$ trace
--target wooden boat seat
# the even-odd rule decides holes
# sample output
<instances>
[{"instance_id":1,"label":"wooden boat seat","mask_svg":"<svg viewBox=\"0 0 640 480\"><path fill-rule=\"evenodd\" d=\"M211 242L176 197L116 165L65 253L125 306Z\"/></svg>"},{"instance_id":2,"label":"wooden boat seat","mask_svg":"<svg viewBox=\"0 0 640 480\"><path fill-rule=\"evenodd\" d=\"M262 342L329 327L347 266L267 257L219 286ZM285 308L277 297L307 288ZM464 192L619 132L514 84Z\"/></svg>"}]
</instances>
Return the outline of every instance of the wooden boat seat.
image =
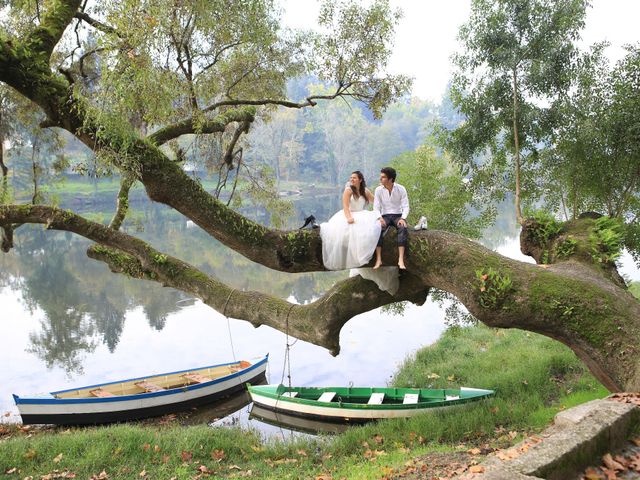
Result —
<instances>
[{"instance_id":1,"label":"wooden boat seat","mask_svg":"<svg viewBox=\"0 0 640 480\"><path fill-rule=\"evenodd\" d=\"M408 393L404 395L403 404L417 404L419 399L419 394L416 394Z\"/></svg>"},{"instance_id":2,"label":"wooden boat seat","mask_svg":"<svg viewBox=\"0 0 640 480\"><path fill-rule=\"evenodd\" d=\"M136 382L135 385L141 388L146 392L148 393L152 392L156 392L165 390L164 388L157 385L151 383L145 380L145 381Z\"/></svg>"},{"instance_id":3,"label":"wooden boat seat","mask_svg":"<svg viewBox=\"0 0 640 480\"><path fill-rule=\"evenodd\" d=\"M95 397L103 398L110 397L114 397L115 395L101 388L97 388L93 390L90 390L90 394Z\"/></svg>"},{"instance_id":4,"label":"wooden boat seat","mask_svg":"<svg viewBox=\"0 0 640 480\"><path fill-rule=\"evenodd\" d=\"M317 401L322 402L327 402L327 403L332 401L336 394L336 392L324 392L318 399Z\"/></svg>"},{"instance_id":5,"label":"wooden boat seat","mask_svg":"<svg viewBox=\"0 0 640 480\"><path fill-rule=\"evenodd\" d=\"M191 374L186 374L182 375L182 377L194 383L203 383L212 381L213 379L209 377L200 374L194 373L189 373Z\"/></svg>"},{"instance_id":6,"label":"wooden boat seat","mask_svg":"<svg viewBox=\"0 0 640 480\"><path fill-rule=\"evenodd\" d=\"M297 396L298 394L298 392L292 391L287 391L289 392L285 392L280 396L286 397L293 398Z\"/></svg>"},{"instance_id":7,"label":"wooden boat seat","mask_svg":"<svg viewBox=\"0 0 640 480\"><path fill-rule=\"evenodd\" d=\"M368 402L369 405L379 405L383 403L384 398L385 394L381 392L382 393L372 393L370 398Z\"/></svg>"}]
</instances>

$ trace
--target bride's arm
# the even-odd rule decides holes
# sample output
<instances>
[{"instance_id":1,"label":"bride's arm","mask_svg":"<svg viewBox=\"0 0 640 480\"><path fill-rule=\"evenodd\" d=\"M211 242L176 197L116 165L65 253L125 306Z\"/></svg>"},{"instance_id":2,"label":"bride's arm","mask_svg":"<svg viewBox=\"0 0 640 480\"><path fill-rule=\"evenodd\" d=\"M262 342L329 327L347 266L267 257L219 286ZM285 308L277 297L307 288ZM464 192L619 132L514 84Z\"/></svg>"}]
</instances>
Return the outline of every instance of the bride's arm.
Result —
<instances>
[{"instance_id":1,"label":"bride's arm","mask_svg":"<svg viewBox=\"0 0 640 480\"><path fill-rule=\"evenodd\" d=\"M349 203L352 192L350 188L346 188L343 193L342 200L343 210L348 223L354 223L354 219L353 218L349 207Z\"/></svg>"},{"instance_id":2,"label":"bride's arm","mask_svg":"<svg viewBox=\"0 0 640 480\"><path fill-rule=\"evenodd\" d=\"M375 199L373 194L369 189L365 189L365 193L367 201L370 205L373 205Z\"/></svg>"}]
</instances>

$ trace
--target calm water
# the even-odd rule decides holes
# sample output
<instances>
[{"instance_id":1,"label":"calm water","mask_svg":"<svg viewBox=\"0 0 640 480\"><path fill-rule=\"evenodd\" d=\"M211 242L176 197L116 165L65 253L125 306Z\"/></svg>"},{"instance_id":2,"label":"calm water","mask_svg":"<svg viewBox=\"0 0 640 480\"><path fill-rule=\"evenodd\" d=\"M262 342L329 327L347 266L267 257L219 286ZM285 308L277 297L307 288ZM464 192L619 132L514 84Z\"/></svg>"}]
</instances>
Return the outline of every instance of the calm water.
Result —
<instances>
[{"instance_id":1,"label":"calm water","mask_svg":"<svg viewBox=\"0 0 640 480\"><path fill-rule=\"evenodd\" d=\"M0 325L3 347L0 351L0 413L4 422L20 421L11 394L39 393L166 371L178 370L237 359L255 360L268 353L270 357L268 376L271 383L283 380L286 338L283 333L268 327L254 328L249 322L226 318L202 303L175 290L113 274L103 265L87 258L84 252L89 242L70 234L44 231L41 227L24 226L16 233L16 248L9 254L0 254ZM431 301L420 307L409 306L401 317L376 310L359 315L347 323L340 334L341 354L334 358L324 349L302 341L295 342L291 349L291 382L298 385L385 385L405 358L418 349L435 341L444 329L444 311ZM238 288L259 290L301 303L317 298L346 273L333 273L286 275L258 266L222 246L196 227L190 227L183 218L158 206L143 205L134 216L130 231L152 242L158 249L178 256ZM516 238L494 230L489 241L499 252L521 259ZM323 206L312 210L302 202L297 205L299 219L313 211L321 221L338 209L338 196L313 204ZM217 423L239 423L259 428L268 435L283 433L278 429L248 418L246 407ZM640 280L640 274L625 257L623 271L632 278ZM200 421L213 422L215 415L205 416Z\"/></svg>"}]
</instances>

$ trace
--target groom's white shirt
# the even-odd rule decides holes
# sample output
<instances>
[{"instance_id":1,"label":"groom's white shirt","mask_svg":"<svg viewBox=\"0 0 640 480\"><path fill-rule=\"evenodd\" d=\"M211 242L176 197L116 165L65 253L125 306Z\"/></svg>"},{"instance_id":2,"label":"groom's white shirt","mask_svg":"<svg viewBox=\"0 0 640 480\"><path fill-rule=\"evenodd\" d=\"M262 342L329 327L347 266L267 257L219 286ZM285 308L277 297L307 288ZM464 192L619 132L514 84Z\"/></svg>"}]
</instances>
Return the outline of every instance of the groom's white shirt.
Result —
<instances>
[{"instance_id":1,"label":"groom's white shirt","mask_svg":"<svg viewBox=\"0 0 640 480\"><path fill-rule=\"evenodd\" d=\"M402 219L406 219L409 213L409 202L406 188L397 183L394 183L393 188L391 192L381 185L376 188L374 194L374 202L373 211L377 213L379 217L386 214L402 214Z\"/></svg>"}]
</instances>

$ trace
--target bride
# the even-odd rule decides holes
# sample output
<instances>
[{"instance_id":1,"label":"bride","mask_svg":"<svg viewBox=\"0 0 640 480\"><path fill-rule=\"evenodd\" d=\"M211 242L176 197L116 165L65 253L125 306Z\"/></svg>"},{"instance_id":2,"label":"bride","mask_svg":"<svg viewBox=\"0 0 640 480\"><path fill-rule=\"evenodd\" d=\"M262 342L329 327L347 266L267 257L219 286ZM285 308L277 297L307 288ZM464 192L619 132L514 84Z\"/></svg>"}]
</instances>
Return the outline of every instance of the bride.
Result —
<instances>
[{"instance_id":1,"label":"bride","mask_svg":"<svg viewBox=\"0 0 640 480\"><path fill-rule=\"evenodd\" d=\"M374 198L372 193L367 189L363 174L359 171L353 171L342 195L342 210L333 215L329 221L320 225L320 234L322 239L323 259L324 266L330 270L341 270L359 267L369 262L373 255L381 232L381 226L378 220L379 214L369 210L364 210L366 206L373 203Z\"/></svg>"}]
</instances>

